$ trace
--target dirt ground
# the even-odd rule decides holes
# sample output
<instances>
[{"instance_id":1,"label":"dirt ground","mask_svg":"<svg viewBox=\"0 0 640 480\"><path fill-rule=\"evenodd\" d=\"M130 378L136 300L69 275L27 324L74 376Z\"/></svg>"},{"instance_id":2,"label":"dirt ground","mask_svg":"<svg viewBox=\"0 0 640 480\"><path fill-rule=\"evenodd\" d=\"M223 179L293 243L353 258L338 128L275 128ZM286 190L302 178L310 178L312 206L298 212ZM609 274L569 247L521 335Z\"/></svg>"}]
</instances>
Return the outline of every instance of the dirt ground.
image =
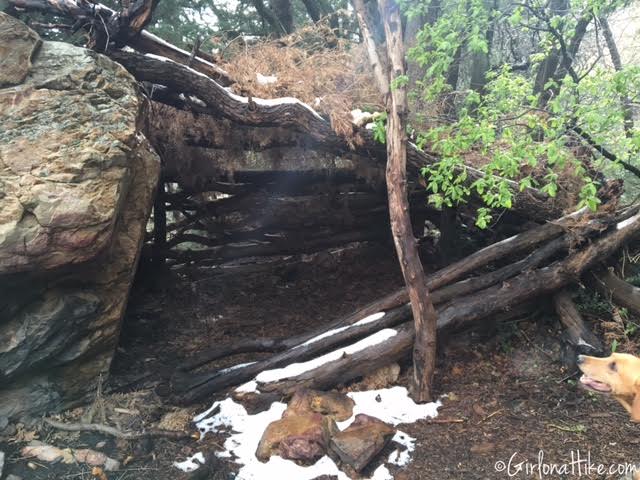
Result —
<instances>
[{"instance_id":1,"label":"dirt ground","mask_svg":"<svg viewBox=\"0 0 640 480\"><path fill-rule=\"evenodd\" d=\"M483 324L477 328L441 339L436 385L444 404L436 421L427 420L400 427L418 439L411 463L395 477L399 480L574 478L600 479L621 477L596 472L600 464L605 468L640 460L640 426L630 423L626 412L609 398L589 394L577 385L577 375L563 367L564 351L556 318L542 307L539 315L499 325ZM104 392L94 404L94 420L129 430L168 425L194 432L188 421L193 414L203 411L215 399L186 408L174 406L156 393L178 362L206 346L229 344L239 339L256 336L289 336L304 332L356 309L401 285L401 277L394 262L381 247L323 255L320 260L295 264L254 275L226 274L186 277L172 273L140 275L132 294L112 372ZM211 469L187 475L172 467L172 462L199 451L215 453L225 438L208 436L202 443L191 437L178 440L162 438L135 441L117 440L99 433L63 433L45 426L31 428L14 425L0 442L0 450L7 454L5 471L27 479L94 479L86 465L49 464L20 458L19 449L33 437L62 448L94 448L126 464L117 472L107 472L109 480L233 479L236 466L211 457ZM254 355L241 355L215 363L207 368L218 368L258 358ZM63 421L79 421L89 408L79 408L60 417ZM402 384L406 384L407 366L403 366ZM590 312L598 319L602 312Z\"/></svg>"}]
</instances>

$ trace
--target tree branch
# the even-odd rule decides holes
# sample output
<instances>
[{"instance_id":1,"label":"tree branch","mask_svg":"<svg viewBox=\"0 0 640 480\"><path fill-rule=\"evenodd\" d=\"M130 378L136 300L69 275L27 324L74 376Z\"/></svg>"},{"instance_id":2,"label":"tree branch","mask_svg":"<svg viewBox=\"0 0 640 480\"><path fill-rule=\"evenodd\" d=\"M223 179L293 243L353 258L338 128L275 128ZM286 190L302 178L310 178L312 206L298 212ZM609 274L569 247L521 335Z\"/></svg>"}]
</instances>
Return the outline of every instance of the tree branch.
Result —
<instances>
[{"instance_id":1,"label":"tree branch","mask_svg":"<svg viewBox=\"0 0 640 480\"><path fill-rule=\"evenodd\" d=\"M605 147L599 144L585 131L581 127L574 125L570 128L574 132L588 144L592 148L602 155L605 158L609 160L620 164L624 169L640 178L640 168L637 167L619 158Z\"/></svg>"},{"instance_id":2,"label":"tree branch","mask_svg":"<svg viewBox=\"0 0 640 480\"><path fill-rule=\"evenodd\" d=\"M119 13L99 3L80 2L72 0L8 0L9 4L19 9L41 11L64 17L72 18L86 29L92 32L94 36L93 44L100 38L99 49L104 49L106 40L103 38L107 24L114 19L128 18L129 12ZM124 43L144 53L150 53L168 58L185 65L189 64L191 53L181 49L163 40L142 28L150 21L152 9L158 1L150 3L138 1L130 8L136 8L137 16L123 29ZM196 56L191 64L192 68L214 79L225 87L234 82L227 72L218 66L202 58ZM110 41L114 39L114 35L109 32ZM117 22L112 25L112 29L116 28ZM146 10L140 6L146 6Z\"/></svg>"}]
</instances>

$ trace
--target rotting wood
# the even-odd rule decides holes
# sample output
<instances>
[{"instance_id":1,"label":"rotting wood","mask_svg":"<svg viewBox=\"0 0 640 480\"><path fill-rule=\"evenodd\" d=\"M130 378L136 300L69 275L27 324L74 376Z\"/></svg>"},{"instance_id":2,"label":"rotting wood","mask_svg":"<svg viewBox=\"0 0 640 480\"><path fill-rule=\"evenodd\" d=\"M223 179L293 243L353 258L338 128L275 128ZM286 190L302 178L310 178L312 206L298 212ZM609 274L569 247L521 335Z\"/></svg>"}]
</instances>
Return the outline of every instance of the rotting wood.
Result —
<instances>
[{"instance_id":1,"label":"rotting wood","mask_svg":"<svg viewBox=\"0 0 640 480\"><path fill-rule=\"evenodd\" d=\"M460 327L540 296L554 292L577 280L582 273L608 257L640 232L640 214L636 214L627 222L563 260L550 266L523 273L509 281L507 286L502 285L491 287L466 298L449 304L442 309L438 309L438 330ZM408 356L412 349L414 337L412 322L408 322L397 329L397 334L384 341L349 355L342 356L339 360L329 362L298 375L263 384L257 383L259 393L276 394L287 396L300 387L315 388L330 388L366 374L378 368L380 358L387 358L391 361Z\"/></svg>"},{"instance_id":2,"label":"rotting wood","mask_svg":"<svg viewBox=\"0 0 640 480\"><path fill-rule=\"evenodd\" d=\"M81 2L70 0L9 0L9 4L19 9L43 11L74 19L80 25L89 30L94 37L94 47L102 53L106 48L105 42L117 41L130 46L145 53L149 53L165 57L186 65L189 64L191 54L163 40L151 33L143 29L150 20L153 9L158 1L136 1L122 12L117 12L100 3ZM226 71L214 64L202 58L196 56L191 63L191 67L228 87L233 81ZM123 18L127 22L119 22Z\"/></svg>"},{"instance_id":3,"label":"rotting wood","mask_svg":"<svg viewBox=\"0 0 640 480\"><path fill-rule=\"evenodd\" d=\"M553 302L555 310L563 326L567 329L567 333L569 340L574 347L582 353L586 353L594 355L600 355L604 353L604 348L602 342L598 338L587 326L585 322L572 299L571 295L565 288L553 295Z\"/></svg>"},{"instance_id":4,"label":"rotting wood","mask_svg":"<svg viewBox=\"0 0 640 480\"><path fill-rule=\"evenodd\" d=\"M611 267L588 272L585 278L586 283L595 289L606 298L621 307L626 308L635 314L640 316L640 288L637 287L627 282L616 275Z\"/></svg>"},{"instance_id":5,"label":"rotting wood","mask_svg":"<svg viewBox=\"0 0 640 480\"><path fill-rule=\"evenodd\" d=\"M357 321L379 312L387 310L394 314L401 309L408 312L406 305L398 307L398 301L396 297L388 296L334 323L329 327L324 327L313 332L293 337L279 339L261 338L244 340L228 346L214 348L201 352L178 368L182 371L187 372L218 359L242 353L257 352L265 352L276 353L291 349L313 338L341 328L347 327ZM535 268L567 247L567 238L561 238L553 241L519 261L492 272L455 283L432 292L432 299L434 304L441 304L458 297L469 294L505 280L523 271ZM330 336L330 340L323 344L323 350L329 349L339 344L345 337ZM242 371L230 371L226 374L238 376L234 384L240 383L251 377L254 373L245 375ZM350 329L350 339L356 339L364 335L365 330ZM386 321L373 324L371 329L365 332L374 331L387 325ZM267 364L251 368L252 372L264 368L272 368ZM211 378L221 372L211 374L207 372L206 377ZM195 378L191 378L191 382L195 382Z\"/></svg>"},{"instance_id":6,"label":"rotting wood","mask_svg":"<svg viewBox=\"0 0 640 480\"><path fill-rule=\"evenodd\" d=\"M467 257L428 276L427 285L433 291L434 303L442 303L459 296L465 295L507 279L514 275L536 267L563 249L568 248L570 241L569 236L553 239L571 227L571 238L587 237L594 232L599 232L612 222L624 217L613 219L609 215L592 218L584 211L579 211L547 224L486 247ZM409 302L406 289L402 288L328 325L309 333L286 339L276 340L264 339L239 345L236 353L252 351L283 351L294 347L328 331L350 325L364 318L379 312L392 310ZM455 283L452 283L468 274L478 270L496 260L505 258L530 249L548 240L552 240L542 247L537 249L526 258L492 272ZM234 353L234 349L223 349L215 348L203 352L183 365L180 370L187 371ZM216 382L210 385L210 393L234 384L240 383L254 375L259 366L253 366L249 374L245 375L242 368L233 373L238 379L220 381L221 387ZM191 379L189 388L206 382L210 379L220 380L219 372L210 372ZM183 376L181 383L185 389L187 382Z\"/></svg>"}]
</instances>

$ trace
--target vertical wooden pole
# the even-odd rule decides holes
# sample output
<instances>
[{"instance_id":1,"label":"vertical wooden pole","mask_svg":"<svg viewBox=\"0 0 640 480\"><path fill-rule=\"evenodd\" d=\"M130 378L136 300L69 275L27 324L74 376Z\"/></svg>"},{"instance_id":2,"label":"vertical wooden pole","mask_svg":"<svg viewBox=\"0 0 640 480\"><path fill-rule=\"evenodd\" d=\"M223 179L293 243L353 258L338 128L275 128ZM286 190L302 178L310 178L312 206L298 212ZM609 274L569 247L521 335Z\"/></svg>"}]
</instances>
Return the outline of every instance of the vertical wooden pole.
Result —
<instances>
[{"instance_id":1,"label":"vertical wooden pole","mask_svg":"<svg viewBox=\"0 0 640 480\"><path fill-rule=\"evenodd\" d=\"M401 18L399 8L394 0L380 0L379 4L385 28L387 51L390 67L390 92L387 97L388 109L387 132L387 159L386 178L392 232L398 257L411 302L416 334L413 352L414 369L411 388L412 397L417 402L430 401L432 397L431 384L435 368L437 315L426 284L426 278L419 254L411 223L407 190L406 157L406 141L407 92L403 83L395 83L405 75L405 64Z\"/></svg>"}]
</instances>

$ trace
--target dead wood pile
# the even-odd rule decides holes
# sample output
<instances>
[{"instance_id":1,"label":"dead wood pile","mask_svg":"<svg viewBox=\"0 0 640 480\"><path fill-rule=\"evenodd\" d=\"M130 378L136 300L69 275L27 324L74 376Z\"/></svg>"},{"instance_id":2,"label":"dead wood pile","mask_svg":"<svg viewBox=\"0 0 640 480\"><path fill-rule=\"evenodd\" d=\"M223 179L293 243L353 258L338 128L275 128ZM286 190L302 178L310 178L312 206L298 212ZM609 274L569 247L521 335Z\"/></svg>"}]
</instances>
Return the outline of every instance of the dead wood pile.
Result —
<instances>
[{"instance_id":1,"label":"dead wood pile","mask_svg":"<svg viewBox=\"0 0 640 480\"><path fill-rule=\"evenodd\" d=\"M375 140L371 130L345 119L348 108L370 104L369 83L359 83L365 70L339 71L354 62L351 52L338 49L312 52L290 46L285 54L272 44L258 45L237 56L237 78L199 51L185 52L144 31L155 2L141 0L119 13L99 4L66 0L9 0L15 8L42 10L75 20L91 34L91 45L123 65L138 81L150 99L148 134L163 159L163 180L154 208L153 257L162 262L168 258L176 263L217 262L240 257L312 251L340 243L376 238L388 231L384 192L362 174L362 164L383 173L386 160L386 147ZM589 273L614 296L625 289L596 268L640 231L640 217L636 208L618 209L619 183L604 184L600 196L604 206L596 213L580 211L569 214L571 194L555 201L534 187L520 190L517 182L507 182L514 194L515 234L428 275L427 282L438 313L438 330L442 331L510 314L542 296L555 293L554 304L574 344L599 349L563 289ZM182 402L192 402L231 386L251 381L239 394L286 396L299 387L326 388L348 381L410 353L414 335L406 291L400 290L331 325L297 339L261 340L204 353L191 361L171 379L172 394ZM214 359L242 351L268 351L272 356L260 362L216 372L192 371ZM438 161L438 156L408 141L407 166L413 186L419 185L419 169ZM178 109L195 120L177 133L155 122L168 108ZM413 203L418 235L428 215L434 212L423 196ZM294 77L318 75L326 70L327 79L304 86ZM261 99L254 94L301 95L308 103L292 98ZM486 174L469 164L465 179L470 183ZM254 74L279 78L280 86Z\"/></svg>"},{"instance_id":2,"label":"dead wood pile","mask_svg":"<svg viewBox=\"0 0 640 480\"><path fill-rule=\"evenodd\" d=\"M386 364L409 356L413 342L413 329L406 291L402 289L336 322L301 337L280 340L258 339L226 349L216 348L199 355L183 366L183 371L173 376L171 388L176 399L187 403L197 401L213 393L248 382L236 392L241 397L269 394L288 396L300 387L326 389L369 373ZM605 209L596 215L581 210L487 247L428 276L428 282L438 314L438 331L456 329L481 320L510 317L511 312L523 313L520 307L540 297L562 291L609 257L640 231L640 215L636 208L617 212ZM558 293L554 299L557 311L572 343L594 353L603 347L594 337L573 304L570 296ZM274 352L272 356L259 362L214 372L188 373L193 369L223 356L248 351ZM487 271L484 267L500 264L499 268Z\"/></svg>"}]
</instances>

